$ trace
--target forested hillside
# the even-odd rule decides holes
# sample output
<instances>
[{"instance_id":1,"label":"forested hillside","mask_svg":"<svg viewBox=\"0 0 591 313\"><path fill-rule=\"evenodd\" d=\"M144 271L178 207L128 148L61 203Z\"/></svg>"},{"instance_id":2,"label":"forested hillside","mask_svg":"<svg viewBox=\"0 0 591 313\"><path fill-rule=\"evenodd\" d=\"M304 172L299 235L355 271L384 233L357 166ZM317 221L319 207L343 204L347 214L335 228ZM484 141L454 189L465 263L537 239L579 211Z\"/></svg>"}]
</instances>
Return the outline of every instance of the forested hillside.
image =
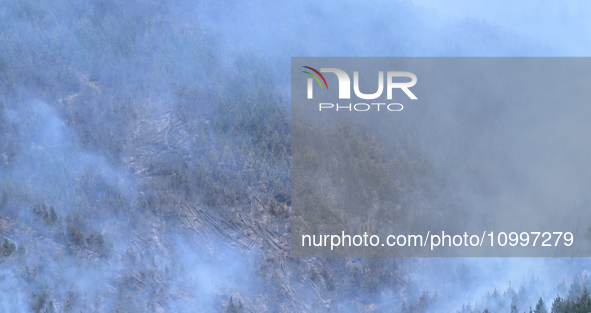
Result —
<instances>
[{"instance_id":1,"label":"forested hillside","mask_svg":"<svg viewBox=\"0 0 591 313\"><path fill-rule=\"evenodd\" d=\"M433 12L407 2L394 2L387 7L397 19L372 6L362 13L395 23L384 29L352 25L337 19L339 13L307 1L278 8L285 20L268 17L268 6L259 2L225 1L215 5L203 2L94 0L86 2L76 1L10 0L0 3L0 281L0 312L455 312L465 303L462 313L487 308L493 312L510 312L513 301L521 313L548 292L561 291L555 284L559 276L575 286L552 302L553 312L581 312L589 306L588 279L582 282L579 276L588 266L584 260L537 263L547 273L568 263L568 269L534 286L523 281L523 292L507 288L503 295L496 291L474 306L493 283L505 284L507 276L489 274L485 269L505 260L492 260L489 264L463 260L370 258L290 258L291 164L289 82L289 57L297 55L475 55L487 48L491 55L551 53L550 47L480 20L447 21ZM405 205L420 198L425 206L433 204L447 187L437 185L437 174L411 134L397 145L400 150L393 173L407 197L396 195L389 200ZM329 19L351 31L332 37L305 22L310 20L328 25ZM407 36L391 30L404 27L423 36ZM382 184L396 183L385 176ZM304 21L292 15L304 12ZM351 42L364 42L355 49ZM414 20L419 29L408 26ZM354 12L355 4L345 3Z\"/></svg>"}]
</instances>

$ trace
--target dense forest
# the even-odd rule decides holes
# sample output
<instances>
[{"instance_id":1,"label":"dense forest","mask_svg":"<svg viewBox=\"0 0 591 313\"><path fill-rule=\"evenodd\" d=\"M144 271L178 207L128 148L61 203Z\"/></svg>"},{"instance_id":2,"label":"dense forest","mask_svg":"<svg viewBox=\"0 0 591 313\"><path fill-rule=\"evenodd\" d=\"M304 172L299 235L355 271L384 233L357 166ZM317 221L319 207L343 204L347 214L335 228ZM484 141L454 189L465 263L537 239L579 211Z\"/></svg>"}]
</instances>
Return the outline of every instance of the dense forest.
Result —
<instances>
[{"instance_id":1,"label":"dense forest","mask_svg":"<svg viewBox=\"0 0 591 313\"><path fill-rule=\"evenodd\" d=\"M530 305L529 309L522 312L528 313L571 313L588 312L591 308L591 299L587 288L591 286L589 277L587 275L582 282L576 281L571 284L566 295L563 298L559 295L554 298L552 302L546 303L541 296L534 304ZM518 292L510 288L501 294L495 289L493 293L488 293L483 299L480 305L486 308L483 310L473 308L469 305L464 305L461 310L456 311L459 313L492 312L507 312L514 313L521 312L517 307L522 307L528 303L527 294L526 290L522 287Z\"/></svg>"},{"instance_id":2,"label":"dense forest","mask_svg":"<svg viewBox=\"0 0 591 313\"><path fill-rule=\"evenodd\" d=\"M428 10L403 1L390 4L388 17L381 8L367 8L364 14L394 21L387 29L358 28L337 18L339 13L307 1L302 5L287 4L276 10L289 18L277 20L267 14L270 9L260 2L224 1L214 5L203 2L94 0L90 1L7 0L0 3L0 279L0 312L455 312L521 312L532 307L535 312L584 312L589 306L588 261L546 260L533 261L543 273L559 273L550 277L521 279L518 292L503 284L517 274L495 275L487 273L486 267L521 267L519 261L495 260L491 261L388 258L294 258L290 257L291 209L291 129L288 76L290 55L407 55L411 54L476 55L486 49L493 55L545 55L554 51L546 45L476 19L449 21ZM411 133L394 146L402 151L389 172L382 172L378 189L401 182L401 194L379 196L404 206L420 200L426 208L450 188L436 184L441 181ZM390 163L372 144L352 140L352 146L339 148L368 150L358 160L377 159ZM347 31L333 38L305 22L331 20ZM425 36L405 36L391 29L411 29ZM359 173L380 171L371 161ZM365 39L367 44L354 48L349 42ZM506 291L487 291L495 283ZM560 294L550 302L548 292ZM417 220L411 211L404 218ZM415 30L409 23L424 25ZM311 38L315 44L301 44Z\"/></svg>"}]
</instances>

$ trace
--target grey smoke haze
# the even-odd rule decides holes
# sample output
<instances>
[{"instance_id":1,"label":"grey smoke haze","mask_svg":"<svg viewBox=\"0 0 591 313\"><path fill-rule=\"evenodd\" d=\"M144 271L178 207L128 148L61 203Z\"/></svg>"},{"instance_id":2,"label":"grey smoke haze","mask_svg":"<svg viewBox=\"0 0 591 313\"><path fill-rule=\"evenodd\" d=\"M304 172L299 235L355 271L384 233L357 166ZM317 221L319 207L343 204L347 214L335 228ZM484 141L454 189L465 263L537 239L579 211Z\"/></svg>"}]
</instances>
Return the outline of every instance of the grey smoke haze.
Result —
<instances>
[{"instance_id":1,"label":"grey smoke haze","mask_svg":"<svg viewBox=\"0 0 591 313\"><path fill-rule=\"evenodd\" d=\"M411 89L420 97L416 102L402 95L392 97L404 105L404 114L394 114L387 111L343 112L342 106L365 101L359 99L337 100L337 90L321 91L311 100L305 98L305 81L297 70L292 73L292 132L294 201L292 220L297 235L292 236L292 248L296 256L359 256L372 252L376 256L422 256L429 252L433 256L587 256L589 243L586 237L590 217L584 207L588 199L589 173L584 166L591 153L582 136L591 132L585 117L589 115L587 90L580 82L588 81L586 59L525 58L370 58L295 58L291 64L296 70L304 64L338 68L350 73L355 69L363 69L361 73L375 73L380 69L396 67L411 71L422 81ZM423 248L412 249L383 246L339 250L314 248L304 251L301 236L305 234L341 234L342 229L349 234L380 234L382 241L388 234L440 234L461 234L476 235L531 231L538 230L572 232L577 239L573 246L562 252L538 246L518 249L492 248L489 241L480 248L454 248L454 253L441 247L433 251ZM340 110L326 108L319 112L318 103L339 102ZM327 75L328 85L336 86L336 77ZM386 102L385 96L374 101Z\"/></svg>"},{"instance_id":2,"label":"grey smoke haze","mask_svg":"<svg viewBox=\"0 0 591 313\"><path fill-rule=\"evenodd\" d=\"M532 301L519 310L534 304L538 296L550 297L565 290L555 287L563 280L570 282L588 268L587 259L342 259L289 259L286 200L270 209L273 197L289 190L289 68L291 56L549 56L582 54L587 50L558 44L494 23L471 18L449 18L413 3L381 1L368 5L351 1L270 3L263 1L173 2L100 0L92 1L8 1L0 4L0 224L0 240L15 244L16 250L0 261L0 310L8 312L80 311L87 312L161 312L223 311L240 300L246 311L263 312L394 310L419 300L423 290L438 291L438 305L425 310L454 312L464 303L480 301L485 292L529 285L532 276L541 279L535 289L527 288ZM539 183L543 190L551 189L585 170L583 157L569 154L554 184ZM580 180L580 189L560 191L577 204L588 182ZM557 129L571 127L567 111L552 121ZM584 136L564 142L547 141L573 149ZM458 268L463 262L470 268L469 275L458 276ZM520 124L509 111L503 123ZM374 281L362 273L378 273L383 277ZM493 180L502 189L506 176ZM462 129L453 130L464 141ZM57 214L54 221L50 214L52 206ZM491 114L476 110L474 116ZM436 166L437 157L427 155ZM522 145L517 139L507 145ZM534 175L524 181L539 180ZM588 152L582 143L579 151Z\"/></svg>"}]
</instances>

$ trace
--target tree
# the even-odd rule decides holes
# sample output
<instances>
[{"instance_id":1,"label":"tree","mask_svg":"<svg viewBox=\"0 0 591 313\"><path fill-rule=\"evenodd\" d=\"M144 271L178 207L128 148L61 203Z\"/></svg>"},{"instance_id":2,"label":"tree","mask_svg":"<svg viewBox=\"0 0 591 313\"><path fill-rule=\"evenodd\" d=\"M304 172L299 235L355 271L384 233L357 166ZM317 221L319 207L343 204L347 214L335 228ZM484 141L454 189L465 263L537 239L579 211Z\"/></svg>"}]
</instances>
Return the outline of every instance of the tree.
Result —
<instances>
[{"instance_id":1,"label":"tree","mask_svg":"<svg viewBox=\"0 0 591 313\"><path fill-rule=\"evenodd\" d=\"M22 241L21 242L20 241L17 249L16 252L19 259L19 260L23 260L26 254L26 249Z\"/></svg>"},{"instance_id":2,"label":"tree","mask_svg":"<svg viewBox=\"0 0 591 313\"><path fill-rule=\"evenodd\" d=\"M16 249L16 245L8 240L6 237L5 240L2 246L2 256L7 257L11 255Z\"/></svg>"},{"instance_id":3,"label":"tree","mask_svg":"<svg viewBox=\"0 0 591 313\"><path fill-rule=\"evenodd\" d=\"M569 290L568 299L571 300L575 300L580 296L582 292L582 288L578 281L575 280L573 284L572 283Z\"/></svg>"},{"instance_id":4,"label":"tree","mask_svg":"<svg viewBox=\"0 0 591 313\"><path fill-rule=\"evenodd\" d=\"M581 295L578 302L581 303L586 303L590 300L589 293L586 287L584 287Z\"/></svg>"},{"instance_id":5,"label":"tree","mask_svg":"<svg viewBox=\"0 0 591 313\"><path fill-rule=\"evenodd\" d=\"M552 304L551 312L556 313L564 313L566 308L565 305L565 301L558 295L557 295Z\"/></svg>"},{"instance_id":6,"label":"tree","mask_svg":"<svg viewBox=\"0 0 591 313\"><path fill-rule=\"evenodd\" d=\"M534 313L548 313L544 302L541 296L535 307Z\"/></svg>"},{"instance_id":7,"label":"tree","mask_svg":"<svg viewBox=\"0 0 591 313\"><path fill-rule=\"evenodd\" d=\"M53 206L50 207L49 218L51 223L55 223L56 222L58 217L57 218L57 214Z\"/></svg>"},{"instance_id":8,"label":"tree","mask_svg":"<svg viewBox=\"0 0 591 313\"><path fill-rule=\"evenodd\" d=\"M515 301L512 301L511 305L511 309L510 313L518 313L518 311Z\"/></svg>"},{"instance_id":9,"label":"tree","mask_svg":"<svg viewBox=\"0 0 591 313\"><path fill-rule=\"evenodd\" d=\"M243 312L243 306L240 300L238 305L234 305L233 301L231 296L229 304L226 310L226 313L238 313Z\"/></svg>"},{"instance_id":10,"label":"tree","mask_svg":"<svg viewBox=\"0 0 591 313\"><path fill-rule=\"evenodd\" d=\"M85 238L83 233L78 229L73 226L74 225L69 224L67 227L69 238L72 243L78 246L83 246L85 242Z\"/></svg>"},{"instance_id":11,"label":"tree","mask_svg":"<svg viewBox=\"0 0 591 313\"><path fill-rule=\"evenodd\" d=\"M45 310L45 313L53 313L57 312L55 310L54 304L53 306L53 301L50 301L48 305Z\"/></svg>"}]
</instances>

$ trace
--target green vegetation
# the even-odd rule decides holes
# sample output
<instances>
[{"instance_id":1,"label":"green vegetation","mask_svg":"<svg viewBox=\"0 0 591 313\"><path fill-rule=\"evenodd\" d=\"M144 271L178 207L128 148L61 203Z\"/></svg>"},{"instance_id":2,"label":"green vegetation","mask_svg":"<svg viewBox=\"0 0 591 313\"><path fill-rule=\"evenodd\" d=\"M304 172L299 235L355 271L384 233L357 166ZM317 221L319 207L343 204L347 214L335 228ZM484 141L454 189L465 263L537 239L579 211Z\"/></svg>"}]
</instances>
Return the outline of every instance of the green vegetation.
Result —
<instances>
[{"instance_id":1,"label":"green vegetation","mask_svg":"<svg viewBox=\"0 0 591 313\"><path fill-rule=\"evenodd\" d=\"M7 239L5 239L3 244L2 245L2 249L1 254L2 252L2 257L5 258L10 256L14 253L16 249L16 245L12 242L11 242Z\"/></svg>"},{"instance_id":2,"label":"green vegetation","mask_svg":"<svg viewBox=\"0 0 591 313\"><path fill-rule=\"evenodd\" d=\"M487 307L484 310L474 309L469 305L463 307L458 313L469 313L502 312L519 313L517 312L532 313L586 313L591 311L591 298L587 289L591 282L588 278L583 280L584 288L576 279L571 285L568 292L568 296L564 298L559 295L555 297L549 309L542 297L539 297L534 306L530 305L528 310L522 311L518 311L518 304L523 307L527 305L525 294L525 289L522 288L517 294L511 289L506 292L501 296L496 291L492 294L487 295L483 300ZM507 306L507 300L510 300L510 304ZM427 312L425 311L415 311L418 312Z\"/></svg>"},{"instance_id":3,"label":"green vegetation","mask_svg":"<svg viewBox=\"0 0 591 313\"><path fill-rule=\"evenodd\" d=\"M558 296L553 300L551 312L554 313L586 313L591 311L591 299L588 292L587 288L584 288L582 294L574 299L564 299Z\"/></svg>"}]
</instances>

